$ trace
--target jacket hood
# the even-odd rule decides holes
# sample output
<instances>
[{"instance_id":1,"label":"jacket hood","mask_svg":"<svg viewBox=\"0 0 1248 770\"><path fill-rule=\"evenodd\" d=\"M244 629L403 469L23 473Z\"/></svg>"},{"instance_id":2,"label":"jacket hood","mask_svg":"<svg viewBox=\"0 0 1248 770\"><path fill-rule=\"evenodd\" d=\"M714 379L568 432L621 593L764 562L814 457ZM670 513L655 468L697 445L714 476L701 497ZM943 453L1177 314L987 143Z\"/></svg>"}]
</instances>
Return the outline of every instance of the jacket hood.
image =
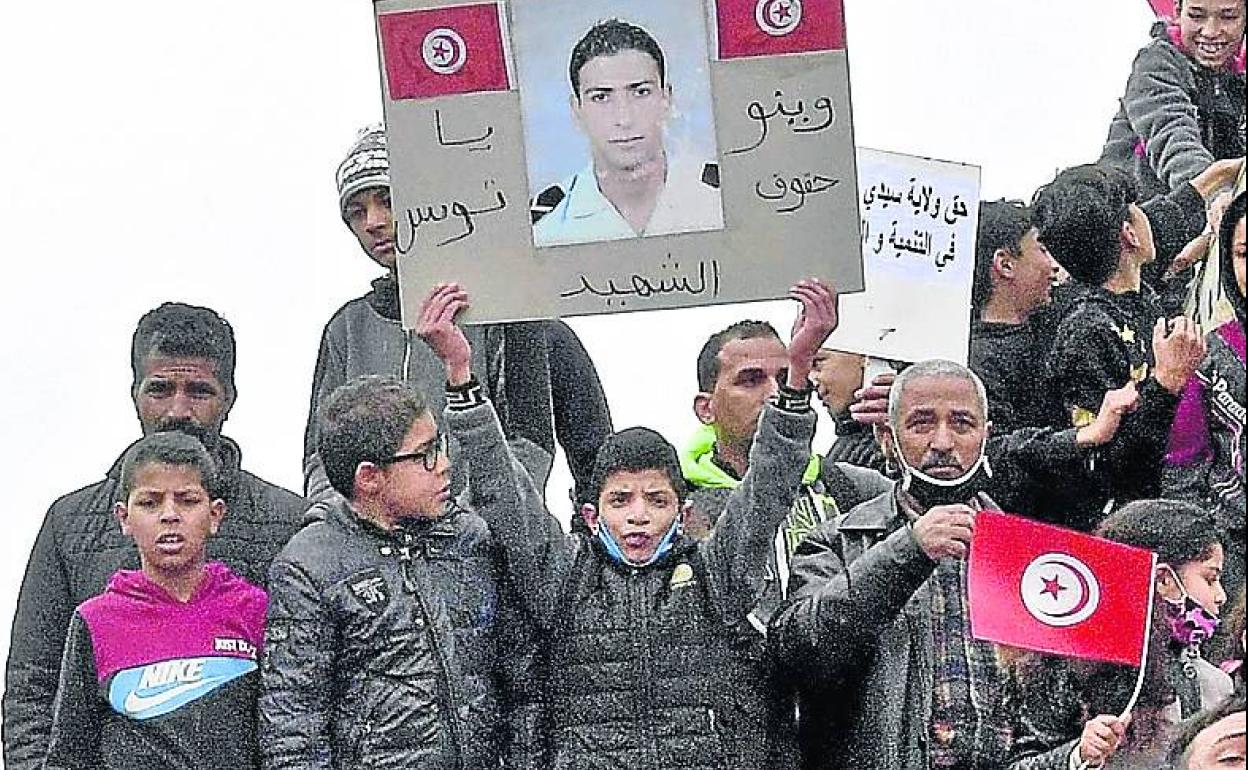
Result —
<instances>
[{"instance_id":1,"label":"jacket hood","mask_svg":"<svg viewBox=\"0 0 1248 770\"><path fill-rule=\"evenodd\" d=\"M703 424L692 436L680 453L681 470L686 480L694 487L718 489L735 489L741 482L717 464L714 460L715 434L713 426ZM821 466L821 457L812 453L802 478L803 485L811 485L818 479Z\"/></svg>"},{"instance_id":2,"label":"jacket hood","mask_svg":"<svg viewBox=\"0 0 1248 770\"><path fill-rule=\"evenodd\" d=\"M149 578L140 570L120 570L109 579L106 592L127 598L153 604L179 604L181 603ZM205 578L188 603L228 595L247 584L220 562L209 562L204 565Z\"/></svg>"},{"instance_id":3,"label":"jacket hood","mask_svg":"<svg viewBox=\"0 0 1248 770\"><path fill-rule=\"evenodd\" d=\"M1219 258L1220 276L1225 294L1241 326L1245 325L1245 297L1241 294L1234 275L1233 261L1233 234L1236 223L1245 216L1248 205L1248 192L1241 192L1234 199L1223 216L1219 233Z\"/></svg>"}]
</instances>

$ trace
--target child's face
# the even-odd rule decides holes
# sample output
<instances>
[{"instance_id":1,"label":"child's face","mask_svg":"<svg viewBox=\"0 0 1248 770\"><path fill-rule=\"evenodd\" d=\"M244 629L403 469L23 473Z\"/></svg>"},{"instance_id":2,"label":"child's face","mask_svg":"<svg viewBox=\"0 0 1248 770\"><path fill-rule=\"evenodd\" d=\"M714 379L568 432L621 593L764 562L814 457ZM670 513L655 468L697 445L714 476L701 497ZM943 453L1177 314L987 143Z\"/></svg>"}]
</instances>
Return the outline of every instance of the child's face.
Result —
<instances>
[{"instance_id":1,"label":"child's face","mask_svg":"<svg viewBox=\"0 0 1248 770\"><path fill-rule=\"evenodd\" d=\"M1184 50L1204 67L1214 69L1225 67L1237 52L1245 33L1245 13L1243 0L1183 0L1178 16L1180 36Z\"/></svg>"},{"instance_id":2,"label":"child's face","mask_svg":"<svg viewBox=\"0 0 1248 770\"><path fill-rule=\"evenodd\" d=\"M205 488L199 470L192 466L171 465L162 463L149 463L136 468L132 489L126 501L117 503L115 512L125 534L134 540L139 550L144 570L171 573L199 567L204 562L206 539L216 532L225 513L225 503L219 499L214 500Z\"/></svg>"},{"instance_id":3,"label":"child's face","mask_svg":"<svg viewBox=\"0 0 1248 770\"><path fill-rule=\"evenodd\" d=\"M586 505L583 514L590 528L596 532L598 527L605 526L629 562L639 564L647 562L656 552L663 538L683 511L671 481L663 470L655 469L612 472L603 483L598 506Z\"/></svg>"}]
</instances>

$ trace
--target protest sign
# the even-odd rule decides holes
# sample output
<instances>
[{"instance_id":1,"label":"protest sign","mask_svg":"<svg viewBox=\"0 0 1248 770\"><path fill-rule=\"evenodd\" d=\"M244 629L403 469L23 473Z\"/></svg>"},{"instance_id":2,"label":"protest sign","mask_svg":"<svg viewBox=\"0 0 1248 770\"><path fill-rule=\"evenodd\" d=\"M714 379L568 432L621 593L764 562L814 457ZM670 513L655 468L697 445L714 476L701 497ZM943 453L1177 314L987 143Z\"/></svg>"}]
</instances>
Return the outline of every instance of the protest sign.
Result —
<instances>
[{"instance_id":1,"label":"protest sign","mask_svg":"<svg viewBox=\"0 0 1248 770\"><path fill-rule=\"evenodd\" d=\"M457 280L474 298L469 323L677 307L780 298L800 278L818 275L846 294L863 290L855 166L842 0L524 0L447 4L445 0L376 0L376 12L404 317L410 319L432 282Z\"/></svg>"},{"instance_id":2,"label":"protest sign","mask_svg":"<svg viewBox=\"0 0 1248 770\"><path fill-rule=\"evenodd\" d=\"M866 292L841 299L841 324L825 346L886 359L910 362L931 358L942 358L966 364L969 349L971 288L973 283L979 199L980 169L975 166L862 148L857 157L861 215L861 250L865 273Z\"/></svg>"},{"instance_id":3,"label":"protest sign","mask_svg":"<svg viewBox=\"0 0 1248 770\"><path fill-rule=\"evenodd\" d=\"M1139 666L1145 653L1152 598L1154 555L1149 551L995 511L981 511L976 517L967 576L971 628L973 637L1021 648L1075 657Z\"/></svg>"}]
</instances>

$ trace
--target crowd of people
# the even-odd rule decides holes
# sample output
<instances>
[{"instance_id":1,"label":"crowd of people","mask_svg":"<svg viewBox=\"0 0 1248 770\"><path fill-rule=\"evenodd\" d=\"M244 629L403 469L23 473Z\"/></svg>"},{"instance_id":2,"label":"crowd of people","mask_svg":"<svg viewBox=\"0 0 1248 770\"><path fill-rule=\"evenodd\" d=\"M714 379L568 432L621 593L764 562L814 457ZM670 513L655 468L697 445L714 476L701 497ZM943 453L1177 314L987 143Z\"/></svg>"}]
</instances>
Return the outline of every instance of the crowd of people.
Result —
<instances>
[{"instance_id":1,"label":"crowd of people","mask_svg":"<svg viewBox=\"0 0 1248 770\"><path fill-rule=\"evenodd\" d=\"M711 335L694 362L693 410L702 427L680 450L651 428L616 429L593 362L572 328L556 320L465 327L456 322L472 298L455 282L427 287L417 318L401 319L385 130L364 129L336 173L342 220L384 274L329 319L319 346L304 446L302 495L244 471L239 446L222 432L236 396L234 331L215 310L169 301L140 318L131 342L132 396L143 436L125 448L101 481L59 498L49 509L30 556L13 624L3 700L3 763L11 770L79 768L316 768L766 770L1163 770L1244 769L1245 395L1244 7L1241 0L1184 0L1138 57L1100 160L1061 171L1030 200L980 203L969 365L932 358L863 382L864 358L824 347L839 321L836 290L813 277L792 287L797 315L787 344L770 324L745 319ZM981 510L1003 510L1154 552L1154 603L1142 668L1044 654L981 641L970 631L967 559ZM570 500L545 499L556 443L564 449L574 482ZM1188 299L1208 269L1220 275L1223 303L1201 314ZM813 452L816 394L837 427L833 446ZM666 398L670 382L649 376L634 383ZM574 507L570 532L551 512Z\"/></svg>"}]
</instances>

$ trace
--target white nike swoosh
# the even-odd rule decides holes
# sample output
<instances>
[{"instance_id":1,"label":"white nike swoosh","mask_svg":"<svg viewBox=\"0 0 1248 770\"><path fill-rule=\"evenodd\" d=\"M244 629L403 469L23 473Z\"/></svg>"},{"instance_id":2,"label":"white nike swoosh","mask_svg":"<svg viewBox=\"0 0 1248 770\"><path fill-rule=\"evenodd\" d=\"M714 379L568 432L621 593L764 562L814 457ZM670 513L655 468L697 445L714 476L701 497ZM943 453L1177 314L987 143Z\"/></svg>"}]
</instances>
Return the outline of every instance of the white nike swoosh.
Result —
<instances>
[{"instance_id":1,"label":"white nike swoosh","mask_svg":"<svg viewBox=\"0 0 1248 770\"><path fill-rule=\"evenodd\" d=\"M154 709L182 695L200 689L224 679L226 677L213 677L196 682L186 683L151 696L142 696L133 691L128 694L124 702L124 708L127 713L134 714Z\"/></svg>"}]
</instances>

